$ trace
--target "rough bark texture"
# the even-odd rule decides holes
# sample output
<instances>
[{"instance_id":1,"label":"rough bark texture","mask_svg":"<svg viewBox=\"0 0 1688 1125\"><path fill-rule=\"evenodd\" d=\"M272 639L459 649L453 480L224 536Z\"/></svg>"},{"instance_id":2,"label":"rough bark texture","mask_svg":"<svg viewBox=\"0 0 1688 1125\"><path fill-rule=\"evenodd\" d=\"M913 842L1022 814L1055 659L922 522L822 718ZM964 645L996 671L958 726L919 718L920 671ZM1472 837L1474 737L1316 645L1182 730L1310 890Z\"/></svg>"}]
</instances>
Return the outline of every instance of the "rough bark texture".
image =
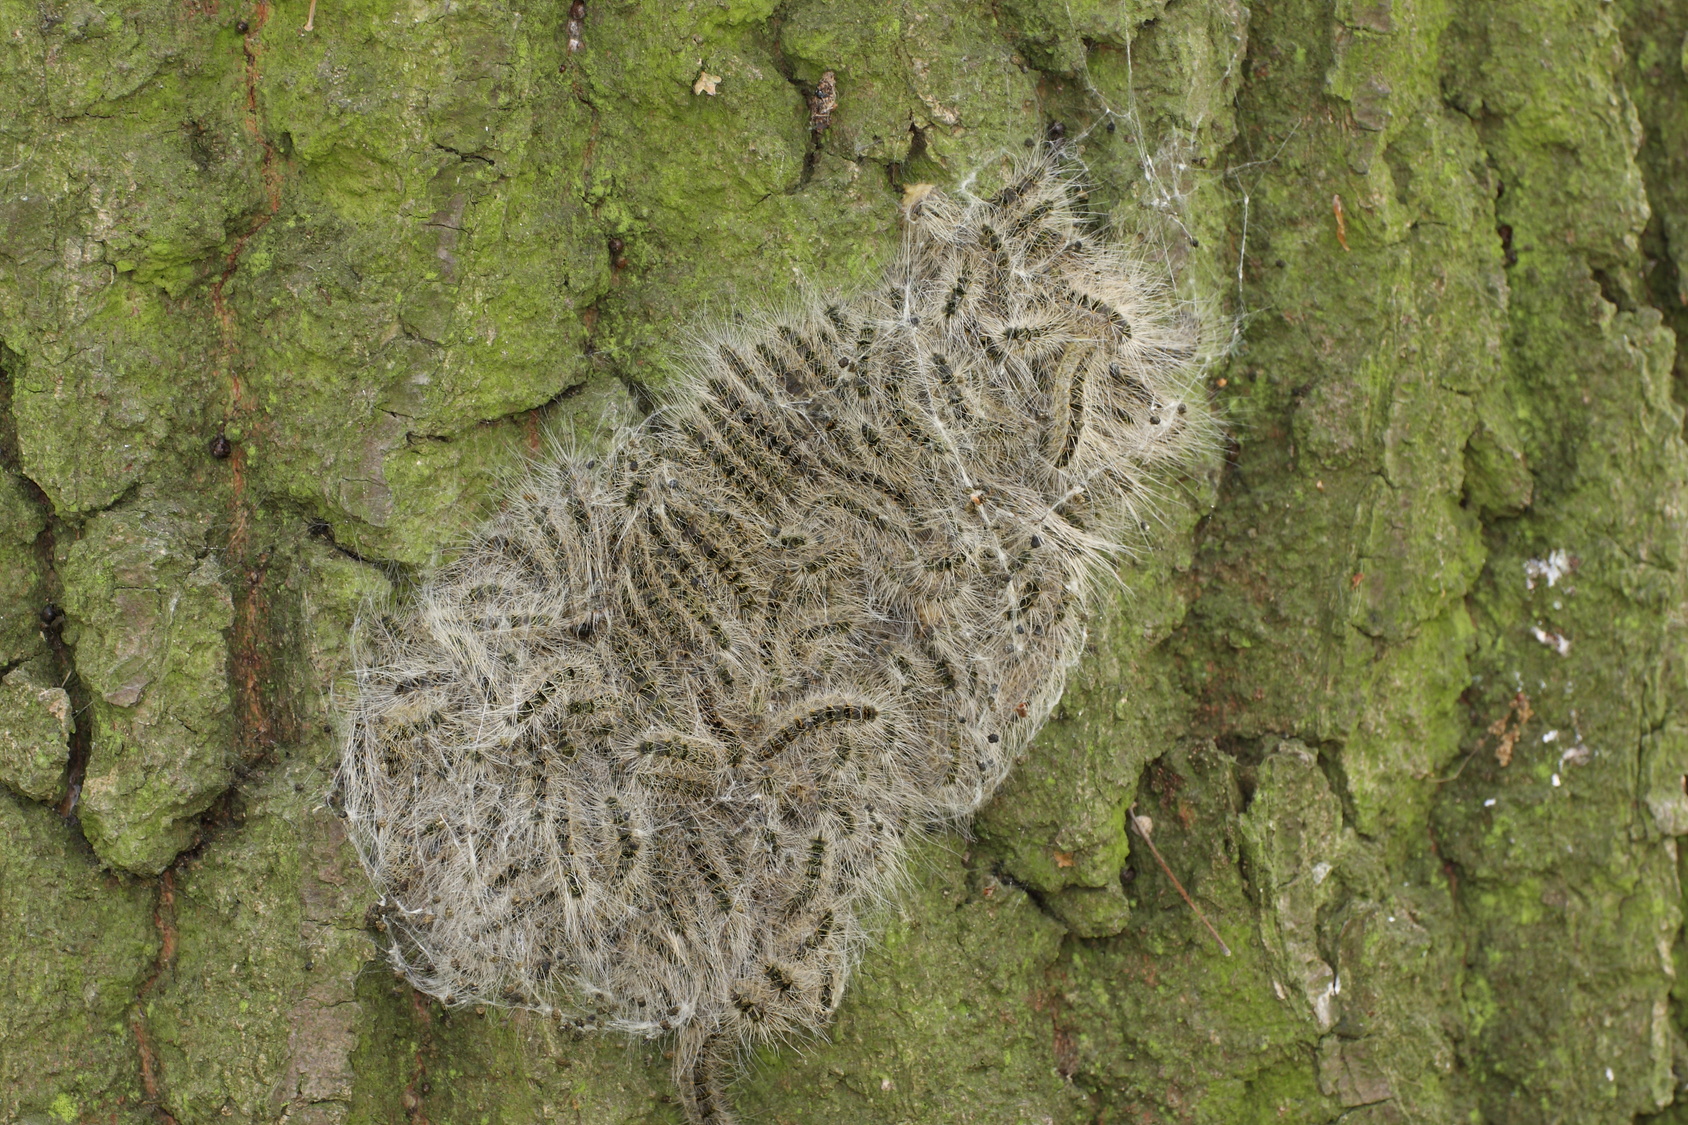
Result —
<instances>
[{"instance_id":1,"label":"rough bark texture","mask_svg":"<svg viewBox=\"0 0 1688 1125\"><path fill-rule=\"evenodd\" d=\"M954 180L1062 122L1096 175L1095 205L1145 241L1238 338L1211 377L1234 440L1214 485L1194 480L1158 551L1134 562L1058 715L968 840L930 849L855 982L831 1038L761 1055L737 1094L748 1119L771 1122L1571 1122L1688 1121L1679 834L1688 834L1688 693L1683 664L1688 467L1676 333L1688 326L1688 11L1684 0L1173 0L883 4L756 0L586 4L578 53L569 53L568 3L0 1L0 726L0 1118L33 1122L674 1122L661 1044L573 1038L521 1014L442 1009L397 985L364 927L372 896L324 800L338 752L333 697L357 609L447 550L548 430L588 443L644 406L698 319L872 278L896 245L899 184ZM1126 822L1130 806L1235 953L1224 958ZM839 104L815 133L806 94L832 70Z\"/></svg>"}]
</instances>

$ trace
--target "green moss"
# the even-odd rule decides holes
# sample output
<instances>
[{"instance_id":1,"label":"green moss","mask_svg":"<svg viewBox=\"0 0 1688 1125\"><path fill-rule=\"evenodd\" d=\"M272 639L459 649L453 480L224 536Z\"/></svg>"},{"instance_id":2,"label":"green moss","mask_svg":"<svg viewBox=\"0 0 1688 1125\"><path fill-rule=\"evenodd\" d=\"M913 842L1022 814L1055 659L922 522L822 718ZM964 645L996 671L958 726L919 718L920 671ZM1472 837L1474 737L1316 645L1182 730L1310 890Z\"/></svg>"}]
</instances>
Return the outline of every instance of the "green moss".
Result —
<instances>
[{"instance_id":1,"label":"green moss","mask_svg":"<svg viewBox=\"0 0 1688 1125\"><path fill-rule=\"evenodd\" d=\"M0 683L0 780L22 796L55 804L62 798L69 753L69 737L75 726L70 697L64 690L45 681L35 670L26 666L9 673Z\"/></svg>"},{"instance_id":2,"label":"green moss","mask_svg":"<svg viewBox=\"0 0 1688 1125\"><path fill-rule=\"evenodd\" d=\"M1041 913L1023 892L998 881L976 862L942 845L924 849L903 906L879 923L879 941L861 967L827 1042L802 1053L764 1051L742 1084L741 1103L774 1118L820 1123L871 1120L1028 1122L1070 1119L1084 1101L1062 1078L1060 1059L1049 1052L1048 1027L1059 1006L1051 980L1062 946L1063 929Z\"/></svg>"},{"instance_id":3,"label":"green moss","mask_svg":"<svg viewBox=\"0 0 1688 1125\"><path fill-rule=\"evenodd\" d=\"M8 951L2 972L8 1001L0 1020L0 1114L13 1121L38 1113L63 1119L66 1106L81 1114L134 1122L141 1091L129 1029L136 993L148 975L159 942L151 923L152 891L143 884L103 873L85 845L69 837L52 811L0 791L0 941Z\"/></svg>"},{"instance_id":4,"label":"green moss","mask_svg":"<svg viewBox=\"0 0 1688 1125\"><path fill-rule=\"evenodd\" d=\"M80 677L94 698L89 716L92 748L78 806L87 836L104 861L145 875L161 872L196 834L195 819L229 783L233 732L226 635L233 625L233 601L220 564L208 554L206 514L176 504L163 503L126 509L91 520L83 538L66 549L60 569L69 624L65 637L75 649Z\"/></svg>"},{"instance_id":5,"label":"green moss","mask_svg":"<svg viewBox=\"0 0 1688 1125\"><path fill-rule=\"evenodd\" d=\"M35 550L36 541L46 522L39 507L27 493L21 480L11 472L0 478L0 528L5 529L0 541L0 658L7 664L14 664L43 652L45 648L39 629L39 612L46 600L41 569ZM0 441L6 441L6 435L0 431Z\"/></svg>"},{"instance_id":6,"label":"green moss","mask_svg":"<svg viewBox=\"0 0 1688 1125\"><path fill-rule=\"evenodd\" d=\"M1093 172L1092 203L1213 311L1214 382L1234 439L1218 488L1196 479L1163 506L1170 548L1133 562L1057 715L975 831L936 850L880 933L830 1041L760 1055L741 1097L769 1120L1531 1121L1626 1121L1669 1100L1679 1033L1661 949L1680 944L1680 881L1669 838L1684 830L1682 441L1683 201L1684 13L1672 0L1418 5L1359 2L1074 4L588 3L583 52L565 50L566 6L321 4L308 34L303 0L253 12L0 1L0 78L16 111L0 124L0 465L0 666L46 667L40 607L62 601L92 737L81 824L107 863L171 871L171 896L107 873L48 809L2 797L13 1003L0 1029L4 1117L138 1119L152 1097L180 1119L673 1121L660 1045L571 1038L535 1020L440 1010L394 988L362 924L370 893L323 804L337 750L332 699L352 617L387 578L331 544L414 571L441 556L494 500L500 479L553 435L592 446L667 381L693 326L731 311L866 284L895 250L900 184L958 181L1062 122ZM1125 821L1135 803L1167 861L1234 950L1224 959ZM828 129L812 133L803 92L831 69L840 97ZM1526 586L1525 564L1560 549L1577 562L1556 585ZM241 741L256 714L273 734L260 753ZM701 69L720 77L715 96L691 92ZM208 456L220 429L240 456Z\"/></svg>"}]
</instances>

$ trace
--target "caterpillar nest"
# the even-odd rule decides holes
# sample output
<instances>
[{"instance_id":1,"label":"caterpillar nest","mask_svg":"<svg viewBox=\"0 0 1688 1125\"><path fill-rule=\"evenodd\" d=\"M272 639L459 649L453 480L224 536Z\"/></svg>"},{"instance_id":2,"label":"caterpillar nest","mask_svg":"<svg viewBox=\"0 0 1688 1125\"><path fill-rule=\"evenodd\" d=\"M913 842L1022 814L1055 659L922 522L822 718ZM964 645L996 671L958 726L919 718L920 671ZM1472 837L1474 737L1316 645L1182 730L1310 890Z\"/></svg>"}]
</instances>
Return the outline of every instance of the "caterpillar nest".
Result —
<instances>
[{"instance_id":1,"label":"caterpillar nest","mask_svg":"<svg viewBox=\"0 0 1688 1125\"><path fill-rule=\"evenodd\" d=\"M600 461L569 459L534 469L455 561L430 577L407 610L369 624L341 777L342 811L384 905L389 957L417 988L450 1004L489 1003L536 1009L578 1028L675 1036L674 1081L692 1123L732 1121L723 1088L744 1045L822 1028L835 1012L864 939L861 921L897 884L911 839L970 815L990 797L1056 702L1084 640L1087 606L1116 553L1146 533L1157 493L1215 444L1193 323L1143 265L1082 227L1068 162L1048 153L1022 162L1005 189L987 200L934 192L908 207L906 248L878 288L835 304L712 330L670 401Z\"/></svg>"}]
</instances>

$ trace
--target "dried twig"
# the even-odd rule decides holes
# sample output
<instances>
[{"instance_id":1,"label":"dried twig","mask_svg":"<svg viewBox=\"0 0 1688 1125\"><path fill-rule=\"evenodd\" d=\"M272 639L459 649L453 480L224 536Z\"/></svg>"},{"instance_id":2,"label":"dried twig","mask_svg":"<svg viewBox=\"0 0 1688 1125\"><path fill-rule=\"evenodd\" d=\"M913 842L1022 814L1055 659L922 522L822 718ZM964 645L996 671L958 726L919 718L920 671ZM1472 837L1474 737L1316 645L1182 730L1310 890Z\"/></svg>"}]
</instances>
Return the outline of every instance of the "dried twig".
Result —
<instances>
[{"instance_id":1,"label":"dried twig","mask_svg":"<svg viewBox=\"0 0 1688 1125\"><path fill-rule=\"evenodd\" d=\"M1137 813L1134 804L1127 813L1132 827L1147 845L1151 853L1161 868L1185 902L1214 938L1225 956L1231 956L1232 952L1217 930L1199 908L1174 874L1166 861L1156 847L1144 820Z\"/></svg>"}]
</instances>

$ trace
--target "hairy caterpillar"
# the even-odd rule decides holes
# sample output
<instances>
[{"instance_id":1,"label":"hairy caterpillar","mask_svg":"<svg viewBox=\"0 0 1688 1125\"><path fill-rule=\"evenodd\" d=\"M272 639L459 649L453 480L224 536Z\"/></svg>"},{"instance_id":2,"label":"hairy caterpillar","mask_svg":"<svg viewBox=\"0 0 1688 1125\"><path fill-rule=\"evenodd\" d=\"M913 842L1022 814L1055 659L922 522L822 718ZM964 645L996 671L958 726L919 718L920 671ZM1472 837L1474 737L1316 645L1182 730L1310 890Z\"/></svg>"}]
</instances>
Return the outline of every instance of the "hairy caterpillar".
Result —
<instances>
[{"instance_id":1,"label":"hairy caterpillar","mask_svg":"<svg viewBox=\"0 0 1688 1125\"><path fill-rule=\"evenodd\" d=\"M540 1010L579 1027L676 1037L674 1080L692 1122L732 1121L723 1086L744 1043L820 1028L833 1016L863 938L860 920L894 885L911 838L975 812L1052 709L1084 640L1087 602L1121 545L1139 534L1164 483L1214 444L1192 317L1179 311L1144 266L1082 228L1069 161L1047 152L1024 160L990 199L932 191L908 202L906 248L878 287L849 300L712 332L685 373L676 396L600 461L563 460L535 469L455 561L430 578L408 610L372 624L341 774L343 813L384 905L390 959L420 989L450 1004L489 1002Z\"/></svg>"}]
</instances>

